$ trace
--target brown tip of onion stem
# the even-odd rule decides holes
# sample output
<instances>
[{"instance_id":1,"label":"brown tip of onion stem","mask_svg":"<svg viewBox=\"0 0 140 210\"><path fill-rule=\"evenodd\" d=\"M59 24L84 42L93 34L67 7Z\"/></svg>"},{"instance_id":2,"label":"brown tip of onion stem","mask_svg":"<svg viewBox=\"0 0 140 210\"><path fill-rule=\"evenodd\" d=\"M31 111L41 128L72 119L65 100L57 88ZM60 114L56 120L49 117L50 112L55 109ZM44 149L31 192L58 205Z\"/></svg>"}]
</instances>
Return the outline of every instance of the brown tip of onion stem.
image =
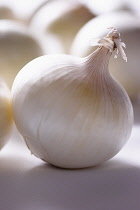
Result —
<instances>
[{"instance_id":1,"label":"brown tip of onion stem","mask_svg":"<svg viewBox=\"0 0 140 210\"><path fill-rule=\"evenodd\" d=\"M118 55L120 52L121 57L127 62L127 58L125 53L123 47L125 48L126 47L125 43L121 42L120 34L115 27L108 28L109 30L109 31L106 37L104 38L111 39L114 43L114 51L115 49ZM117 57L117 55L114 56Z\"/></svg>"},{"instance_id":2,"label":"brown tip of onion stem","mask_svg":"<svg viewBox=\"0 0 140 210\"><path fill-rule=\"evenodd\" d=\"M115 27L111 27L107 29L109 29L109 31L106 36L95 40L92 40L91 45L94 46L102 46L110 50L110 52L116 51L116 55L113 57L117 58L119 53L123 59L127 62L127 58L125 53L123 47L125 48L126 47L124 43L122 42L121 41L120 34Z\"/></svg>"}]
</instances>

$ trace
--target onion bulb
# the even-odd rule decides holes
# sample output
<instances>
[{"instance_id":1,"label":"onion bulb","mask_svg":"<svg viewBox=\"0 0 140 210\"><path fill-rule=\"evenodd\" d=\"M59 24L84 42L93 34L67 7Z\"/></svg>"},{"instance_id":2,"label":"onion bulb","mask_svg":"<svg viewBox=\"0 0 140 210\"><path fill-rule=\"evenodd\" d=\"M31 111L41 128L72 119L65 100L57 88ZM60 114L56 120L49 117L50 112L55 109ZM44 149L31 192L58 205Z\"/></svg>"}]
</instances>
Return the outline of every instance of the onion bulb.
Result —
<instances>
[{"instance_id":1,"label":"onion bulb","mask_svg":"<svg viewBox=\"0 0 140 210\"><path fill-rule=\"evenodd\" d=\"M11 103L11 97L10 92L7 86L3 80L1 78L0 81L0 149L2 149L5 144L6 144L9 139L12 132L13 122L12 118Z\"/></svg>"},{"instance_id":2,"label":"onion bulb","mask_svg":"<svg viewBox=\"0 0 140 210\"><path fill-rule=\"evenodd\" d=\"M119 34L116 29L111 29L106 37L100 39L98 49L85 58L81 58L63 54L55 55L48 55L37 58L29 63L19 72L14 81L12 89L12 103L14 119L17 127L27 144L32 153L38 157L56 166L66 168L82 168L97 165L109 159L118 153L127 141L131 132L133 121L133 113L131 104L127 94L120 84L110 76L108 69L108 63L113 50L117 47L122 57L126 60L126 56L122 48L123 44L120 40Z\"/></svg>"},{"instance_id":3,"label":"onion bulb","mask_svg":"<svg viewBox=\"0 0 140 210\"><path fill-rule=\"evenodd\" d=\"M99 16L93 19L83 26L80 30L76 36L71 49L71 54L74 55L82 57L86 56L90 53L95 49L95 46L91 47L91 45L93 41L93 46L97 38L100 37L104 36L106 32L106 28L108 28L111 24L115 27L120 31L122 39L125 41L126 47L126 53L129 61L128 63L124 63L120 57L116 60L112 57L111 61L110 62L110 67L111 73L123 86L126 90L131 99L135 98L140 92L140 70L139 72L140 61L139 57L140 51L140 44L139 40L140 32L140 20L135 16L127 12L113 12L115 13L110 13Z\"/></svg>"},{"instance_id":4,"label":"onion bulb","mask_svg":"<svg viewBox=\"0 0 140 210\"><path fill-rule=\"evenodd\" d=\"M55 46L54 52L51 49L51 52L48 50L52 48L46 48L46 53L60 53L65 52L69 52L70 47L73 40L76 34L83 25L92 18L95 16L82 4L78 2L73 0L69 1L63 0L54 0L56 1L51 1L39 10L33 17L30 23L30 29L33 33L38 34L39 33L45 37L46 37L46 44L48 42L49 45L49 37L52 37L56 43L59 42L61 47L58 47L53 44L54 48ZM51 46L53 42L51 42ZM45 39L45 38L44 38L43 43Z\"/></svg>"},{"instance_id":5,"label":"onion bulb","mask_svg":"<svg viewBox=\"0 0 140 210\"><path fill-rule=\"evenodd\" d=\"M37 40L27 32L27 28L13 21L0 20L0 70L0 77L2 77L11 88L14 79L19 70L27 63L33 59L41 55L43 55L43 52Z\"/></svg>"}]
</instances>

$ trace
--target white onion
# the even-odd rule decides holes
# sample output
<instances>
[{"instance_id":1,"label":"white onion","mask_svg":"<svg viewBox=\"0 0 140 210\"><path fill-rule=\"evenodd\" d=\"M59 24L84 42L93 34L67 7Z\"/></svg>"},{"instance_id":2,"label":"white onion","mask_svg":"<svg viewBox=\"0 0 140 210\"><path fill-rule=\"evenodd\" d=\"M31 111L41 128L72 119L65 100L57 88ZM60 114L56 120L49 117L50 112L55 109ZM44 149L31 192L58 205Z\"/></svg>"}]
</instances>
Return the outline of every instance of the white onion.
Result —
<instances>
[{"instance_id":1,"label":"white onion","mask_svg":"<svg viewBox=\"0 0 140 210\"><path fill-rule=\"evenodd\" d=\"M109 159L119 152L127 141L131 132L133 121L133 113L130 101L125 91L110 75L108 71L108 63L115 43L124 59L126 60L125 54L122 49L118 34L114 28L105 38L99 40L103 45L86 58L81 58L68 55L51 55L43 56L32 61L23 68L18 74L14 82L12 89L12 103L14 119L17 127L25 140L31 152L40 158L56 166L67 168L80 168L92 166L99 164Z\"/></svg>"},{"instance_id":2,"label":"white onion","mask_svg":"<svg viewBox=\"0 0 140 210\"><path fill-rule=\"evenodd\" d=\"M71 1L59 0L55 0L57 1L52 1L47 4L38 11L34 16L30 24L30 29L33 33L42 34L46 37L46 43L47 43L54 46L54 52L51 49L51 52L50 52L48 48L46 49L46 53L56 53L68 52L71 44L76 34L81 27L82 26L94 16L84 5L73 0ZM55 43L49 41L49 37L51 37L51 35L55 42ZM58 43L55 47L55 44L56 42L60 43L60 47Z\"/></svg>"},{"instance_id":3,"label":"white onion","mask_svg":"<svg viewBox=\"0 0 140 210\"><path fill-rule=\"evenodd\" d=\"M26 63L35 58L43 54L43 52L37 40L27 32L27 28L13 21L0 20L0 70L0 77L2 77L11 88L11 86L15 77L18 72Z\"/></svg>"}]
</instances>

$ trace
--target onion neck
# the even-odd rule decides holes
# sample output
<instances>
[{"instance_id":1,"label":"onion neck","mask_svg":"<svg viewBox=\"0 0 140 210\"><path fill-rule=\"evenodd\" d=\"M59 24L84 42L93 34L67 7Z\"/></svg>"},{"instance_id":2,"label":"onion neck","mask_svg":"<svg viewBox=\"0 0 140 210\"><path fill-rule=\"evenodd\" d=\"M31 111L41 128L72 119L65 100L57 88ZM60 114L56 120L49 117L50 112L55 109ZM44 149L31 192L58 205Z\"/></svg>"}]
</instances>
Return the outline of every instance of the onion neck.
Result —
<instances>
[{"instance_id":1,"label":"onion neck","mask_svg":"<svg viewBox=\"0 0 140 210\"><path fill-rule=\"evenodd\" d=\"M125 45L122 41L121 43L120 34L115 27L111 27L107 35L107 36L104 37L98 40L98 41L96 44L96 46L100 46L95 51L81 61L84 63L84 72L86 79L87 77L89 81L93 80L95 76L106 77L104 76L109 75L108 67L109 63L109 60L111 56L113 51L116 51L117 54L120 53L121 57L127 62L127 58L123 48L125 47ZM115 55L116 58L118 56L116 55Z\"/></svg>"},{"instance_id":2,"label":"onion neck","mask_svg":"<svg viewBox=\"0 0 140 210\"><path fill-rule=\"evenodd\" d=\"M108 68L109 61L112 53L106 48L102 46L103 47L100 47L95 51L85 58L84 59L84 63L86 66L86 73L90 76L95 72L96 72L103 74L107 74L109 73Z\"/></svg>"}]
</instances>

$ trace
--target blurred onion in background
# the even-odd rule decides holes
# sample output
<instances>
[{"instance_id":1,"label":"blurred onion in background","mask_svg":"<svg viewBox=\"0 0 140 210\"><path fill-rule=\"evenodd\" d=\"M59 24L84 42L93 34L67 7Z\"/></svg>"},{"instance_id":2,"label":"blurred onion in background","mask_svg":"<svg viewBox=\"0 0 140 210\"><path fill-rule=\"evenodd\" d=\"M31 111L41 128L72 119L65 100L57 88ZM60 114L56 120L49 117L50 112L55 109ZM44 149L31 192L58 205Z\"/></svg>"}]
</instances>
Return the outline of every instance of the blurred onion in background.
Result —
<instances>
[{"instance_id":1,"label":"blurred onion in background","mask_svg":"<svg viewBox=\"0 0 140 210\"><path fill-rule=\"evenodd\" d=\"M29 21L31 17L38 8L42 5L48 1L46 0L26 0L0 0L0 12L1 10L0 18L3 19L14 19L16 21L20 22L24 24L28 24L28 20Z\"/></svg>"},{"instance_id":2,"label":"blurred onion in background","mask_svg":"<svg viewBox=\"0 0 140 210\"><path fill-rule=\"evenodd\" d=\"M6 81L10 88L16 75L23 66L33 59L43 54L42 50L37 41L34 37L29 34L24 26L17 23L13 21L0 20L0 70L0 77L1 77Z\"/></svg>"},{"instance_id":3,"label":"blurred onion in background","mask_svg":"<svg viewBox=\"0 0 140 210\"><path fill-rule=\"evenodd\" d=\"M76 34L83 25L92 18L95 16L90 12L88 8L79 2L74 0L69 1L63 0L53 0L51 1L50 1L35 14L30 23L30 29L33 33L37 33L42 36L43 34L44 38L43 42L44 41L46 45L46 53L68 53L72 42ZM51 36L55 41L52 47L51 44L53 43L53 39L51 43L50 44L49 39ZM59 42L60 46L59 45L60 48L56 47L58 46L57 44L55 48L55 42ZM48 43L51 46L47 46L47 41Z\"/></svg>"}]
</instances>

